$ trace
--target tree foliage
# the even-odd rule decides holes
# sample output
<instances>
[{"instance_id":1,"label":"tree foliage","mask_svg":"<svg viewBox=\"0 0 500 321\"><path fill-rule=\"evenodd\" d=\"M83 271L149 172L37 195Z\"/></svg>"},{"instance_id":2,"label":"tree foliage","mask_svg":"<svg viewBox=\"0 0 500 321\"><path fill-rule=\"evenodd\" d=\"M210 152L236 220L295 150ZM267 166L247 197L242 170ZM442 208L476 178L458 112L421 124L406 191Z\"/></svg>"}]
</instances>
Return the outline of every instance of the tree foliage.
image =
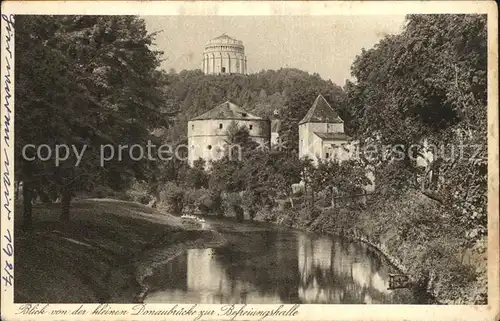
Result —
<instances>
[{"instance_id":1,"label":"tree foliage","mask_svg":"<svg viewBox=\"0 0 500 321\"><path fill-rule=\"evenodd\" d=\"M100 146L110 144L114 146L139 144L145 146L151 130L159 125L160 108L165 98L160 90L163 74L157 70L161 53L150 49L154 35L148 34L143 20L133 16L18 16L16 46L19 50L16 59L17 82L16 86L17 114L16 121L17 155L21 156L21 151L25 144L47 144L54 150L56 145L76 146L78 150L87 149L79 166L75 166L75 157L71 157L59 166L49 162L29 161L19 156L18 179L23 181L25 190L62 193L64 202L62 219L67 219L70 198L77 190L88 190L98 185L108 185L116 189L125 187L135 178L146 179L148 162L135 162L126 152L120 160L115 158L104 166L99 165Z\"/></svg>"},{"instance_id":2,"label":"tree foliage","mask_svg":"<svg viewBox=\"0 0 500 321\"><path fill-rule=\"evenodd\" d=\"M473 241L486 234L487 149L487 83L486 79L487 67L486 15L408 15L405 30L399 35L388 36L371 49L363 50L352 65L352 73L357 82L348 82L345 87L348 104L352 107L353 123L356 129L355 136L363 143L395 146L400 144L406 157L401 161L394 161L389 157L383 160L378 157L372 163L376 168L378 190L397 194L409 189L422 189L423 180L433 175L435 183L426 185L422 191L441 203L445 209L453 212L456 226ZM427 154L424 142L429 146L436 146L430 164L424 169L416 163L415 156Z\"/></svg>"}]
</instances>

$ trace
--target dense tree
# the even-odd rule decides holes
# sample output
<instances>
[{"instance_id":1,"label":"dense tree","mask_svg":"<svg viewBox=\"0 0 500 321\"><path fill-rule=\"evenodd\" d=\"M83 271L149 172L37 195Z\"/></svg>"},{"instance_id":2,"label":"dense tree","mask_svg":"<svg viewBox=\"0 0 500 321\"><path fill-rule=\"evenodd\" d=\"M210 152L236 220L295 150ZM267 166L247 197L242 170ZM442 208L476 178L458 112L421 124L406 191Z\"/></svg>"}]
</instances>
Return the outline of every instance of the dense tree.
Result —
<instances>
[{"instance_id":1,"label":"dense tree","mask_svg":"<svg viewBox=\"0 0 500 321\"><path fill-rule=\"evenodd\" d=\"M31 190L63 194L61 220L69 220L69 204L75 191L92 189L96 184L110 186L114 188L124 188L135 177L142 179L146 178L147 161L136 162L126 152L119 161L116 156L104 166L100 166L100 146L111 144L116 150L119 145L146 145L150 130L158 126L160 117L159 108L163 103L163 94L159 89L162 83L162 75L158 70L160 53L150 49L154 36L147 33L143 20L133 16L19 16L16 41L19 54L16 58L17 81L16 94L18 105L16 121L17 156L25 144L48 144L53 150L57 144L74 145L79 151L88 146L79 166L75 166L76 157L72 156L57 166L50 162L28 161L21 157L19 163L18 179L23 181L27 205Z\"/></svg>"},{"instance_id":2,"label":"dense tree","mask_svg":"<svg viewBox=\"0 0 500 321\"><path fill-rule=\"evenodd\" d=\"M363 187L368 185L370 181L367 177L367 170L362 162L358 160L351 160L342 162L332 161L319 161L318 165L312 168L311 179L311 187L318 191L328 188L335 190L335 194L343 196L348 196L363 193Z\"/></svg>"},{"instance_id":3,"label":"dense tree","mask_svg":"<svg viewBox=\"0 0 500 321\"><path fill-rule=\"evenodd\" d=\"M290 197L292 184L300 182L302 171L300 167L301 163L298 158L281 151L274 151L264 144L258 144L250 138L248 129L241 127L234 123L226 129L228 135L226 153L220 160L212 162L209 173L209 183L211 190L218 191L218 193L233 194L237 193L242 195L242 204L252 218L259 209L266 206L272 206L277 198Z\"/></svg>"},{"instance_id":4,"label":"dense tree","mask_svg":"<svg viewBox=\"0 0 500 321\"><path fill-rule=\"evenodd\" d=\"M375 144L381 150L384 145L399 146L406 157L396 162L384 152L380 152L371 163L376 166L378 192L383 191L399 195L410 189L421 189L423 193L442 204L444 209L453 213L450 223L473 243L486 234L487 150L487 66L486 15L409 15L405 29L401 34L387 37L370 50L363 50L351 67L357 83L346 83L346 97L352 108L353 122L356 126L356 136L363 143ZM417 156L426 154L425 144L435 148L429 165L425 170L417 164ZM433 177L433 181L425 185L426 177Z\"/></svg>"},{"instance_id":5,"label":"dense tree","mask_svg":"<svg viewBox=\"0 0 500 321\"><path fill-rule=\"evenodd\" d=\"M208 180L209 178L207 173L205 170L205 162L202 158L198 160L194 161L193 167L187 170L183 180L186 186L197 189L204 188L208 188Z\"/></svg>"}]
</instances>

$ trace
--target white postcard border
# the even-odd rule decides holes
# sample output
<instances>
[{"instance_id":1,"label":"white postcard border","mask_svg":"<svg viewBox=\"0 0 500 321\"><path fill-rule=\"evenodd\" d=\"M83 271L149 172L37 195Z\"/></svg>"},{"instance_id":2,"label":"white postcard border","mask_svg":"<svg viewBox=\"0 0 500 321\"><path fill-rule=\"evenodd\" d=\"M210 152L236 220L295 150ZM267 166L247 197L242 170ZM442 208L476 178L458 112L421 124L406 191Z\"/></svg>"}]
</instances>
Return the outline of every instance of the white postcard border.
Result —
<instances>
[{"instance_id":1,"label":"white postcard border","mask_svg":"<svg viewBox=\"0 0 500 321\"><path fill-rule=\"evenodd\" d=\"M4 278L15 272L9 269L9 264L14 264L13 256L9 251L9 246L13 246L14 152L14 70L13 62L14 52L13 39L9 39L8 24L3 17L16 14L123 14L146 15L358 15L424 13L479 13L488 15L488 118L489 122L488 139L488 170L489 174L488 187L488 305L481 306L467 305L436 306L430 305L299 305L297 314L278 317L266 317L265 320L465 320L498 320L500 296L499 271L499 238L498 197L499 193L498 84L498 18L496 4L492 1L433 1L429 2L407 1L382 2L368 1L323 2L317 1L272 2L268 1L243 2L189 1L164 2L160 1L76 1L7 1L2 4L2 52L1 71L2 83L1 114L1 173L2 177L1 210L1 234L2 241L1 266L2 274L1 305L2 317L6 320L36 320L47 319L70 320L149 320L153 319L184 320L196 320L194 316L169 316L133 315L135 304L109 304L113 310L127 310L127 314L122 316L90 315L66 315L62 316L16 315L21 304L13 304L13 287L6 285ZM75 311L79 308L92 312L99 304L50 304L46 309ZM204 315L198 320L229 320L230 317L222 315L224 306L199 304L197 310L218 310L218 315ZM147 309L167 309L174 304L147 304ZM278 305L247 305L248 309L273 309ZM258 320L259 317L240 317L234 320ZM289 309L294 305L284 305L283 310ZM10 69L8 65L11 51L12 57ZM180 305L187 308L193 305ZM8 47L9 40L12 46Z\"/></svg>"}]
</instances>

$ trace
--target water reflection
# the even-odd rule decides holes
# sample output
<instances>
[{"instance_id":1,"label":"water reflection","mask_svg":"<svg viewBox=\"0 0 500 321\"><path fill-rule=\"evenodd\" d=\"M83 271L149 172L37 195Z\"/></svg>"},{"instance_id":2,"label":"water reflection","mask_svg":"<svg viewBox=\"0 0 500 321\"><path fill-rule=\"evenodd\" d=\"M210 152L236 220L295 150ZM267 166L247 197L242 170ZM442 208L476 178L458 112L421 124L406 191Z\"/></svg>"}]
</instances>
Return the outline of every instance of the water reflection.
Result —
<instances>
[{"instance_id":1,"label":"water reflection","mask_svg":"<svg viewBox=\"0 0 500 321\"><path fill-rule=\"evenodd\" d=\"M388 267L382 266L380 258L368 248L361 244L346 242L341 239L320 238L314 239L305 235L298 235L298 257L300 272L299 299L304 303L390 303L391 291L387 290L388 282Z\"/></svg>"},{"instance_id":2,"label":"water reflection","mask_svg":"<svg viewBox=\"0 0 500 321\"><path fill-rule=\"evenodd\" d=\"M393 291L387 290L389 268L376 253L362 244L335 238L317 237L302 233L282 232L273 230L228 235L233 242L230 246L212 249L192 249L173 260L154 273L147 281L151 290L145 301L151 303L168 302L175 303L306 303L410 303L411 298L395 298Z\"/></svg>"}]
</instances>

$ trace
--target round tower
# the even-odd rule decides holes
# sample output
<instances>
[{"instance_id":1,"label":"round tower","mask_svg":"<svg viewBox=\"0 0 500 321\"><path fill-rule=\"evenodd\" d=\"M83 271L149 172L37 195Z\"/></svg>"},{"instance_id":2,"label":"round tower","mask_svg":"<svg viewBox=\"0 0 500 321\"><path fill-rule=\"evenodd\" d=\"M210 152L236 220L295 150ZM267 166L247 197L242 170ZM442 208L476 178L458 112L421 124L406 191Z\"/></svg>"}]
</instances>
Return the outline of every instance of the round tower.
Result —
<instances>
[{"instance_id":1,"label":"round tower","mask_svg":"<svg viewBox=\"0 0 500 321\"><path fill-rule=\"evenodd\" d=\"M242 41L236 40L224 34L211 40L206 43L201 64L201 68L205 74L247 74L247 59L245 55L245 49Z\"/></svg>"},{"instance_id":2,"label":"round tower","mask_svg":"<svg viewBox=\"0 0 500 321\"><path fill-rule=\"evenodd\" d=\"M200 158L205 159L207 168L210 167L209 162L219 160L225 155L225 151L229 150L236 151L241 151L241 146L228 144L229 135L228 130L235 125L239 128L246 128L250 138L261 146L269 146L270 134L270 123L268 119L249 113L239 106L229 100L221 104L198 116L193 118L188 121L188 144L189 148L188 159L189 164L193 166L195 161Z\"/></svg>"}]
</instances>

